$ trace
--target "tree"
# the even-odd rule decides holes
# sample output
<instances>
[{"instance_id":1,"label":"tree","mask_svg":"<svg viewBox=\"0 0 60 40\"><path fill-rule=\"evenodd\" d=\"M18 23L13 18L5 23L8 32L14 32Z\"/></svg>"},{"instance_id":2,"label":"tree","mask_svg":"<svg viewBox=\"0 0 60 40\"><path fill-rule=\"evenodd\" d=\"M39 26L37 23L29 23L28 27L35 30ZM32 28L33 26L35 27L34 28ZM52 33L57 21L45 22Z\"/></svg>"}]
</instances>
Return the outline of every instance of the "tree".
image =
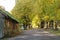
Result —
<instances>
[{"instance_id":1,"label":"tree","mask_svg":"<svg viewBox=\"0 0 60 40\"><path fill-rule=\"evenodd\" d=\"M60 17L60 14L59 13L60 13L60 6L59 5L60 5L60 0L16 0L16 5L12 11L13 15L19 20L20 20L21 23L23 23L26 22L26 20L29 20L27 23L31 23L32 24L33 23L33 25L37 25L40 24L43 19L46 22L47 25L49 22L51 22L52 19L54 22L52 22L54 26L54 23L55 21L60 20L59 16ZM36 16L38 19L36 19ZM52 26L53 29L54 27ZM38 22L40 22L39 24ZM23 18L26 17L26 18ZM33 21L35 21L33 22ZM52 24L50 23L50 24ZM37 16L38 15L38 16ZM38 21L37 21L38 20ZM36 23L37 22L37 23ZM26 23L25 24L26 24ZM47 27L47 26L46 26Z\"/></svg>"}]
</instances>

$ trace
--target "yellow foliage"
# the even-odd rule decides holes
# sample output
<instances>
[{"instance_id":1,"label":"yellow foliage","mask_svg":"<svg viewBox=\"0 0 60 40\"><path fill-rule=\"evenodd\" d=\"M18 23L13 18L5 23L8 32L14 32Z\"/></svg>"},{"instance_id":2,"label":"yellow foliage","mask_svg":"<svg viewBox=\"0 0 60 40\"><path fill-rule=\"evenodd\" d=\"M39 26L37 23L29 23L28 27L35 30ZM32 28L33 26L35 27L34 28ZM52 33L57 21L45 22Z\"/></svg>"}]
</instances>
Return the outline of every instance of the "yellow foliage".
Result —
<instances>
[{"instance_id":1,"label":"yellow foliage","mask_svg":"<svg viewBox=\"0 0 60 40\"><path fill-rule=\"evenodd\" d=\"M44 19L46 21L50 20L49 19L49 16L45 16Z\"/></svg>"},{"instance_id":2,"label":"yellow foliage","mask_svg":"<svg viewBox=\"0 0 60 40\"><path fill-rule=\"evenodd\" d=\"M32 27L34 28L38 28L38 24L40 23L40 19L38 15L35 15L32 21Z\"/></svg>"},{"instance_id":3,"label":"yellow foliage","mask_svg":"<svg viewBox=\"0 0 60 40\"><path fill-rule=\"evenodd\" d=\"M48 3L51 4L55 2L55 0L47 0Z\"/></svg>"}]
</instances>

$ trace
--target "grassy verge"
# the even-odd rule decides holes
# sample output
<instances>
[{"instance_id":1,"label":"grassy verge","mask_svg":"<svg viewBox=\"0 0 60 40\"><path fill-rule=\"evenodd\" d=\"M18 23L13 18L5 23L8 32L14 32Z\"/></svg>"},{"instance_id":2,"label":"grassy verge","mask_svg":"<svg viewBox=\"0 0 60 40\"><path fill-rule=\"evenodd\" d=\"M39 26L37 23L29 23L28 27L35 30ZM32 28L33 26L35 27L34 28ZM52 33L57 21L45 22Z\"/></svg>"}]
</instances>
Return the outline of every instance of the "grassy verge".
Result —
<instances>
[{"instance_id":1,"label":"grassy verge","mask_svg":"<svg viewBox=\"0 0 60 40\"><path fill-rule=\"evenodd\" d=\"M49 32L54 34L58 36L60 36L60 29L58 30L48 30Z\"/></svg>"}]
</instances>

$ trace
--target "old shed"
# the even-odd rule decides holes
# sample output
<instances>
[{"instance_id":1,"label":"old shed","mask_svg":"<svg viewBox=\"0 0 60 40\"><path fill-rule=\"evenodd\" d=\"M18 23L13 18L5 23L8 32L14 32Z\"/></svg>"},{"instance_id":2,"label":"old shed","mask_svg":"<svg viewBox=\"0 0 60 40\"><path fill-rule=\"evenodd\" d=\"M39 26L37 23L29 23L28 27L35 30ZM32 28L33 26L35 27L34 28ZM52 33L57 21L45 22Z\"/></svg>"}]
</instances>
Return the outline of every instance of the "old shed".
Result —
<instances>
[{"instance_id":1,"label":"old shed","mask_svg":"<svg viewBox=\"0 0 60 40\"><path fill-rule=\"evenodd\" d=\"M3 9L0 9L0 38L2 38L4 36L9 36L13 34L15 34L19 32L19 21L16 19L8 12Z\"/></svg>"}]
</instances>

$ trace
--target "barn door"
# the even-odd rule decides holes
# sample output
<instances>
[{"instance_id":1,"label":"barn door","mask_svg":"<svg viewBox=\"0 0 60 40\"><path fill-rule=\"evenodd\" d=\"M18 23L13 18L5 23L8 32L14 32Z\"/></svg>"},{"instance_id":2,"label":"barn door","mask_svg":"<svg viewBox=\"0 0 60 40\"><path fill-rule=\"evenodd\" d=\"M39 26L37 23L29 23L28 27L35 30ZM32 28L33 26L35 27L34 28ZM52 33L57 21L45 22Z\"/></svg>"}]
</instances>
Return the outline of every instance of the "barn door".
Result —
<instances>
[{"instance_id":1,"label":"barn door","mask_svg":"<svg viewBox=\"0 0 60 40\"><path fill-rule=\"evenodd\" d=\"M4 22L3 18L0 18L0 38L4 37L3 36L3 32L4 24L3 22Z\"/></svg>"}]
</instances>

